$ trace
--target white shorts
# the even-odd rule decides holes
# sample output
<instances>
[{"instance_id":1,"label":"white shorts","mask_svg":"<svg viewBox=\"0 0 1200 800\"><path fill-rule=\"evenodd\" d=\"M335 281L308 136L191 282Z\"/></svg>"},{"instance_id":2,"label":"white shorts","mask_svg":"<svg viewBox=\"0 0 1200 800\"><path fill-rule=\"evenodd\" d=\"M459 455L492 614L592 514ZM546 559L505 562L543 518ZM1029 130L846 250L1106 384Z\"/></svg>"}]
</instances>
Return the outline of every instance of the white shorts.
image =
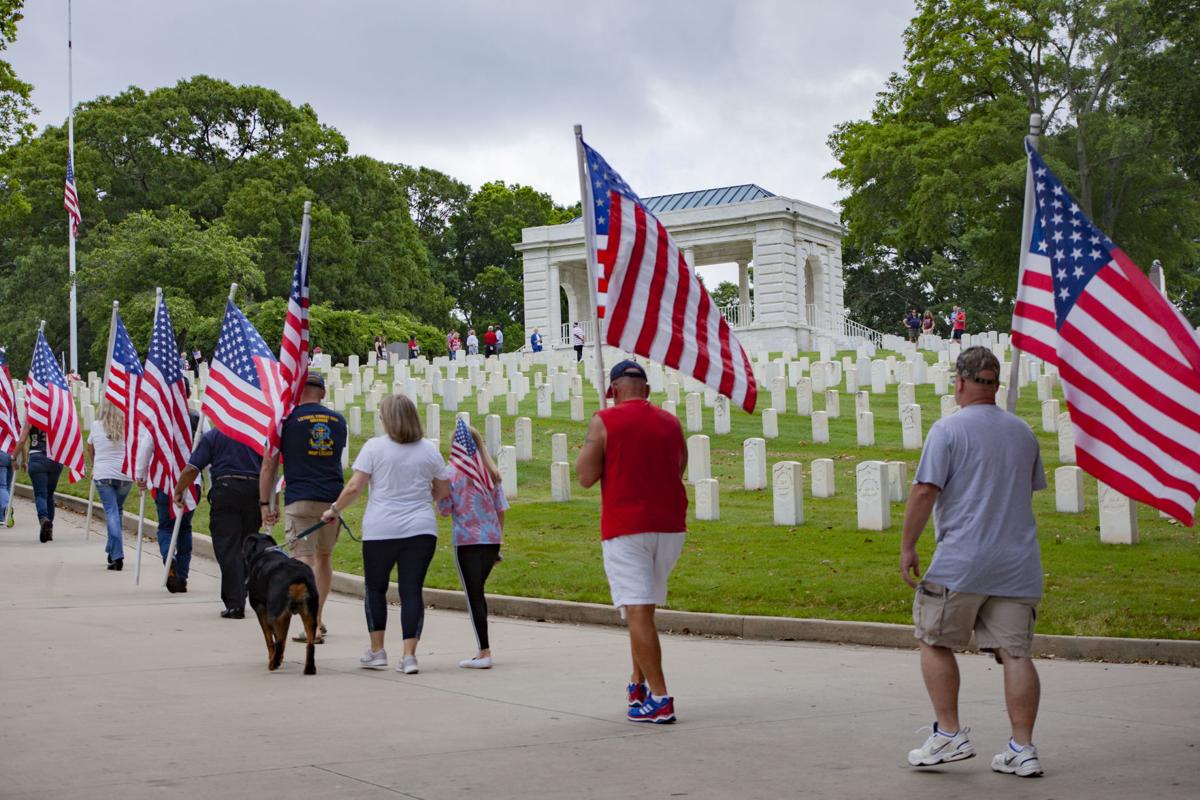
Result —
<instances>
[{"instance_id":1,"label":"white shorts","mask_svg":"<svg viewBox=\"0 0 1200 800\"><path fill-rule=\"evenodd\" d=\"M603 559L614 606L621 607L632 605L664 605L666 600L668 578L682 551L686 533L646 533L626 535L602 541Z\"/></svg>"}]
</instances>

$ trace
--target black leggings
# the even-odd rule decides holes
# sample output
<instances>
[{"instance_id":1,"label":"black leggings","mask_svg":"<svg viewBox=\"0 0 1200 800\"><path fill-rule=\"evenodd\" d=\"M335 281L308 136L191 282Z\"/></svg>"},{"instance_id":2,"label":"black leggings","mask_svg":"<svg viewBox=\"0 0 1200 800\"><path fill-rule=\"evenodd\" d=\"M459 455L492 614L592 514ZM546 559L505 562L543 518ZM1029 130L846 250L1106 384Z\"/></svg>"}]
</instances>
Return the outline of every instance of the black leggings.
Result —
<instances>
[{"instance_id":1,"label":"black leggings","mask_svg":"<svg viewBox=\"0 0 1200 800\"><path fill-rule=\"evenodd\" d=\"M368 631L385 631L387 624L387 589L393 567L397 568L397 586L401 604L401 622L403 639L420 638L424 617L423 582L436 550L437 537L433 535L419 535L406 538L363 541L363 568L365 588L365 609Z\"/></svg>"},{"instance_id":2,"label":"black leggings","mask_svg":"<svg viewBox=\"0 0 1200 800\"><path fill-rule=\"evenodd\" d=\"M487 622L487 607L484 588L487 579L497 560L500 550L500 544L457 545L455 551L460 580L466 593L468 607L480 651L490 649Z\"/></svg>"}]
</instances>

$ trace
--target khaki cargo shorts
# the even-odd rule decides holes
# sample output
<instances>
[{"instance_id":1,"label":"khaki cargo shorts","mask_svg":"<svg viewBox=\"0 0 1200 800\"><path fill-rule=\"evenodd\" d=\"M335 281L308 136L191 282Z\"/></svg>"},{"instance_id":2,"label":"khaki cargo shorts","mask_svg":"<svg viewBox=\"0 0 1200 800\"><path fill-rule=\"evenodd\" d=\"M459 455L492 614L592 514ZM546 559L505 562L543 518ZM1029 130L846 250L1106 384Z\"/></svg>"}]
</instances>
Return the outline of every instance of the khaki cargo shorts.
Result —
<instances>
[{"instance_id":1,"label":"khaki cargo shorts","mask_svg":"<svg viewBox=\"0 0 1200 800\"><path fill-rule=\"evenodd\" d=\"M992 653L999 663L1004 653L1017 657L1030 657L1038 598L1002 597L951 591L939 584L923 582L917 587L913 607L915 637L926 644L954 649L966 649L974 632L979 650Z\"/></svg>"},{"instance_id":2,"label":"khaki cargo shorts","mask_svg":"<svg viewBox=\"0 0 1200 800\"><path fill-rule=\"evenodd\" d=\"M323 513L330 508L330 504L318 501L297 501L285 505L285 533L289 539L301 533L319 522ZM297 542L293 551L294 556L311 557L315 554L328 555L333 552L340 531L340 527L335 520Z\"/></svg>"}]
</instances>

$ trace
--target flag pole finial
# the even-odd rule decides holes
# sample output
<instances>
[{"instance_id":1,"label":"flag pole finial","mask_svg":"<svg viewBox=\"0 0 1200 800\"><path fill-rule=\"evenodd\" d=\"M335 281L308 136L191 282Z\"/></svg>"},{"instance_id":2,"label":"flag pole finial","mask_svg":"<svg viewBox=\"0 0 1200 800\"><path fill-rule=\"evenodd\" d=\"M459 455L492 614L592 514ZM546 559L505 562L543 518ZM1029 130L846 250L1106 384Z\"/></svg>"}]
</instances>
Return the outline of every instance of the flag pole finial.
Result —
<instances>
[{"instance_id":1,"label":"flag pole finial","mask_svg":"<svg viewBox=\"0 0 1200 800\"><path fill-rule=\"evenodd\" d=\"M46 322L43 318L39 323L38 332L43 334Z\"/></svg>"},{"instance_id":2,"label":"flag pole finial","mask_svg":"<svg viewBox=\"0 0 1200 800\"><path fill-rule=\"evenodd\" d=\"M577 137L580 137L582 134L582 124L574 124L574 132Z\"/></svg>"},{"instance_id":3,"label":"flag pole finial","mask_svg":"<svg viewBox=\"0 0 1200 800\"><path fill-rule=\"evenodd\" d=\"M1030 126L1030 135L1035 137L1041 135L1042 117L1041 112L1034 112L1030 114L1029 128Z\"/></svg>"},{"instance_id":4,"label":"flag pole finial","mask_svg":"<svg viewBox=\"0 0 1200 800\"><path fill-rule=\"evenodd\" d=\"M228 299L231 303L234 299L238 288L238 283L232 283L231 286Z\"/></svg>"}]
</instances>

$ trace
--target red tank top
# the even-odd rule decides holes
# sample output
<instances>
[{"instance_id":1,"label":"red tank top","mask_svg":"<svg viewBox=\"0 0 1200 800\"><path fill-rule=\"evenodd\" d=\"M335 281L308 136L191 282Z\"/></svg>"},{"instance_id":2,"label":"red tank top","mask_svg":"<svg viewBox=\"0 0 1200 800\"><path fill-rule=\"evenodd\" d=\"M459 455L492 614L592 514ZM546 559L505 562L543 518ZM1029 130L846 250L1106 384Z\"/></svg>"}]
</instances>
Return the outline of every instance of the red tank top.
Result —
<instances>
[{"instance_id":1,"label":"red tank top","mask_svg":"<svg viewBox=\"0 0 1200 800\"><path fill-rule=\"evenodd\" d=\"M685 532L688 500L681 476L685 446L679 421L675 416L644 400L630 400L598 412L606 430L605 462L601 481L602 497L601 530L603 539L648 532Z\"/></svg>"}]
</instances>

